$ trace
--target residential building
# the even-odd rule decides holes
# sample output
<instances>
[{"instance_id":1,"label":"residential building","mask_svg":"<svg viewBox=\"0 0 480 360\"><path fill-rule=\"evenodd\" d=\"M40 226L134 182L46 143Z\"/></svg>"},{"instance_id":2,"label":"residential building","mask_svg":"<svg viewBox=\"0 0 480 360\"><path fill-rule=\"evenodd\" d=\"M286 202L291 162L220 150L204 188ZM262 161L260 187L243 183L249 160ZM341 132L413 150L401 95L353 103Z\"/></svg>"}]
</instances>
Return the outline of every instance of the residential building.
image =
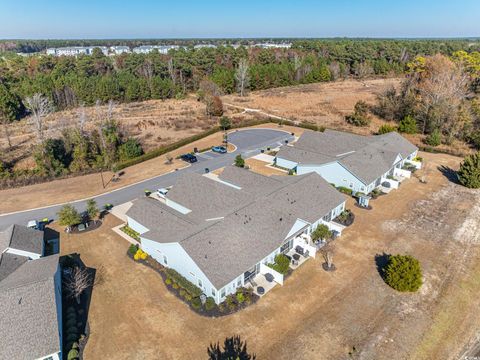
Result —
<instances>
[{"instance_id":1,"label":"residential building","mask_svg":"<svg viewBox=\"0 0 480 360\"><path fill-rule=\"evenodd\" d=\"M111 46L110 48L110 52L114 55L119 55L125 53L130 53L130 47L126 46Z\"/></svg>"},{"instance_id":2,"label":"residential building","mask_svg":"<svg viewBox=\"0 0 480 360\"><path fill-rule=\"evenodd\" d=\"M58 254L34 260L26 261L0 281L0 359L17 360L31 359L54 360L62 360L62 304L61 273L59 267Z\"/></svg>"},{"instance_id":3,"label":"residential building","mask_svg":"<svg viewBox=\"0 0 480 360\"><path fill-rule=\"evenodd\" d=\"M301 239L309 234L320 224L325 224L333 230L337 229L331 220L338 216L345 208L345 198L316 173L299 176L275 176L267 177L238 167L226 167L217 179L213 174L208 177L193 173L183 173L174 186L161 201L149 198L139 198L127 212L128 225L140 234L142 249L164 266L172 268L203 290L206 295L214 298L217 304L223 301L228 294L234 293L238 287L246 286L261 270L268 263L272 263L277 254L289 252Z\"/></svg>"},{"instance_id":4,"label":"residential building","mask_svg":"<svg viewBox=\"0 0 480 360\"><path fill-rule=\"evenodd\" d=\"M395 183L391 178L402 173L402 167L406 162L410 162L417 156L418 148L396 132L372 136L362 136L340 131L326 130L322 132L306 131L292 146L283 146L276 155L275 161L276 165L293 171L300 175L314 172L319 174L328 182L338 187L346 187L355 192L369 193L375 188L385 183Z\"/></svg>"},{"instance_id":5,"label":"residential building","mask_svg":"<svg viewBox=\"0 0 480 360\"><path fill-rule=\"evenodd\" d=\"M94 48L99 48L104 55L108 55L108 48L104 46L91 46L87 47L83 46L76 46L73 47L50 48L46 50L47 55L60 56L71 56L88 55L92 55Z\"/></svg>"},{"instance_id":6,"label":"residential building","mask_svg":"<svg viewBox=\"0 0 480 360\"><path fill-rule=\"evenodd\" d=\"M20 225L10 225L5 231L0 232L0 281L7 277L11 273L28 261L38 259L44 255L45 246L44 235L43 231L33 229Z\"/></svg>"}]
</instances>

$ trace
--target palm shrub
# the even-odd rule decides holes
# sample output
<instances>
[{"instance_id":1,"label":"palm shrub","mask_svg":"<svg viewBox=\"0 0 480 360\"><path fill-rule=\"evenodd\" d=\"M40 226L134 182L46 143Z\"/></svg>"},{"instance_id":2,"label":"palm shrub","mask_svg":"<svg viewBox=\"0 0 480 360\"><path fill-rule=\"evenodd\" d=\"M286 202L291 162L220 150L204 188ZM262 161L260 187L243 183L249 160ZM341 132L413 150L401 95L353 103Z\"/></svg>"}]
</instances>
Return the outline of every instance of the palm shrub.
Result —
<instances>
[{"instance_id":1,"label":"palm shrub","mask_svg":"<svg viewBox=\"0 0 480 360\"><path fill-rule=\"evenodd\" d=\"M464 186L470 188L476 188L474 189L480 188L480 152L467 156L461 164L457 174L460 183Z\"/></svg>"},{"instance_id":2,"label":"palm shrub","mask_svg":"<svg viewBox=\"0 0 480 360\"><path fill-rule=\"evenodd\" d=\"M417 133L417 124L415 119L410 115L406 115L400 122L398 127L398 131L402 133L413 134Z\"/></svg>"},{"instance_id":3,"label":"palm shrub","mask_svg":"<svg viewBox=\"0 0 480 360\"><path fill-rule=\"evenodd\" d=\"M240 167L245 167L245 162L241 155L240 154L235 157L235 166Z\"/></svg>"},{"instance_id":4,"label":"palm shrub","mask_svg":"<svg viewBox=\"0 0 480 360\"><path fill-rule=\"evenodd\" d=\"M330 238L332 234L328 227L324 224L321 224L316 227L316 229L312 232L311 236L313 241L321 240L325 239Z\"/></svg>"},{"instance_id":5,"label":"palm shrub","mask_svg":"<svg viewBox=\"0 0 480 360\"><path fill-rule=\"evenodd\" d=\"M402 255L398 254L389 256L388 262L384 271L384 278L386 283L396 290L403 292L415 292L422 286L422 273L419 261L410 255Z\"/></svg>"}]
</instances>

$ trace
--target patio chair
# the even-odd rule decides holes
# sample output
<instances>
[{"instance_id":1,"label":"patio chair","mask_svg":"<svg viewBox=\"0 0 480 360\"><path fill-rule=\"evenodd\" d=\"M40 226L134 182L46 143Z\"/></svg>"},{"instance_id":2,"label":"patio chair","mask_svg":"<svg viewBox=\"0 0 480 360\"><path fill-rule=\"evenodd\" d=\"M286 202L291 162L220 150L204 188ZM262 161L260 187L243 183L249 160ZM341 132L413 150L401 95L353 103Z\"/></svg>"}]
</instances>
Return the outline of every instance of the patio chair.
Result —
<instances>
[{"instance_id":1,"label":"patio chair","mask_svg":"<svg viewBox=\"0 0 480 360\"><path fill-rule=\"evenodd\" d=\"M304 253L304 249L300 246L298 244L295 248L296 253L300 254L301 255L305 254Z\"/></svg>"}]
</instances>

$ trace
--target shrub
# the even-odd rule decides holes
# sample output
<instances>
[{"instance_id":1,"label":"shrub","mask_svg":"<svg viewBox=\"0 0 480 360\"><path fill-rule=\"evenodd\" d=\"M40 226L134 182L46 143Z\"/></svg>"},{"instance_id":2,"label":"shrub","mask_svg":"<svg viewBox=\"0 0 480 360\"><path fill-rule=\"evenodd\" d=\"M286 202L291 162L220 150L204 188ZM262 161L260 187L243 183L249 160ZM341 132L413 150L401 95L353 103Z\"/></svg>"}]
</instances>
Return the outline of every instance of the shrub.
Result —
<instances>
[{"instance_id":1,"label":"shrub","mask_svg":"<svg viewBox=\"0 0 480 360\"><path fill-rule=\"evenodd\" d=\"M73 306L69 306L68 308L67 306L66 313L67 315L72 314L76 316L77 313L74 307Z\"/></svg>"},{"instance_id":2,"label":"shrub","mask_svg":"<svg viewBox=\"0 0 480 360\"><path fill-rule=\"evenodd\" d=\"M142 155L143 155L143 151L142 147L138 141L137 139L131 138L124 143L119 147L119 156L121 161L128 160L138 157Z\"/></svg>"},{"instance_id":3,"label":"shrub","mask_svg":"<svg viewBox=\"0 0 480 360\"><path fill-rule=\"evenodd\" d=\"M205 304L205 308L208 312L209 311L215 308L216 304L214 299L212 297L208 297L206 300Z\"/></svg>"},{"instance_id":4,"label":"shrub","mask_svg":"<svg viewBox=\"0 0 480 360\"><path fill-rule=\"evenodd\" d=\"M172 280L170 278L166 278L165 280L165 284L169 285L172 284Z\"/></svg>"},{"instance_id":5,"label":"shrub","mask_svg":"<svg viewBox=\"0 0 480 360\"><path fill-rule=\"evenodd\" d=\"M196 297L191 300L191 304L193 308L198 310L199 309L201 308L201 301L199 297Z\"/></svg>"},{"instance_id":6,"label":"shrub","mask_svg":"<svg viewBox=\"0 0 480 360\"><path fill-rule=\"evenodd\" d=\"M396 127L393 126L388 124L384 124L380 126L377 132L377 133L381 135L381 134L385 134L387 133L396 131Z\"/></svg>"},{"instance_id":7,"label":"shrub","mask_svg":"<svg viewBox=\"0 0 480 360\"><path fill-rule=\"evenodd\" d=\"M135 255L138 249L137 245L131 244L129 247L128 251L131 255Z\"/></svg>"},{"instance_id":8,"label":"shrub","mask_svg":"<svg viewBox=\"0 0 480 360\"><path fill-rule=\"evenodd\" d=\"M289 175L294 175L294 170L293 169L289 169L288 174Z\"/></svg>"},{"instance_id":9,"label":"shrub","mask_svg":"<svg viewBox=\"0 0 480 360\"><path fill-rule=\"evenodd\" d=\"M79 349L79 345L78 342L74 342L71 347L73 349Z\"/></svg>"},{"instance_id":10,"label":"shrub","mask_svg":"<svg viewBox=\"0 0 480 360\"><path fill-rule=\"evenodd\" d=\"M338 189L337 190L343 193L348 195L352 195L352 189L346 187L340 186L336 188Z\"/></svg>"},{"instance_id":11,"label":"shrub","mask_svg":"<svg viewBox=\"0 0 480 360\"><path fill-rule=\"evenodd\" d=\"M354 111L351 115L346 116L345 120L346 118L347 123L360 127L367 126L370 124L371 120L369 116L368 115L368 106L364 101L360 100L355 104Z\"/></svg>"},{"instance_id":12,"label":"shrub","mask_svg":"<svg viewBox=\"0 0 480 360\"><path fill-rule=\"evenodd\" d=\"M78 359L79 355L79 353L77 349L73 349L73 347L68 353L67 360L74 360Z\"/></svg>"},{"instance_id":13,"label":"shrub","mask_svg":"<svg viewBox=\"0 0 480 360\"><path fill-rule=\"evenodd\" d=\"M166 268L168 269L165 269L166 274L174 281L174 285L176 284L177 288L179 286L187 291L193 297L199 297L202 293L203 291L195 285L189 281L177 272L170 268Z\"/></svg>"},{"instance_id":14,"label":"shrub","mask_svg":"<svg viewBox=\"0 0 480 360\"><path fill-rule=\"evenodd\" d=\"M439 130L437 129L435 129L426 137L425 142L428 145L435 147L440 145L441 143L441 134Z\"/></svg>"},{"instance_id":15,"label":"shrub","mask_svg":"<svg viewBox=\"0 0 480 360\"><path fill-rule=\"evenodd\" d=\"M140 234L131 228L127 225L124 226L119 229L129 236L138 241L140 241ZM138 247L137 248L138 250Z\"/></svg>"},{"instance_id":16,"label":"shrub","mask_svg":"<svg viewBox=\"0 0 480 360\"><path fill-rule=\"evenodd\" d=\"M235 310L236 306L236 297L232 294L231 294L227 296L225 302L227 306L231 311Z\"/></svg>"},{"instance_id":17,"label":"shrub","mask_svg":"<svg viewBox=\"0 0 480 360\"><path fill-rule=\"evenodd\" d=\"M78 334L68 334L66 337L66 341L69 342L74 342L78 340Z\"/></svg>"},{"instance_id":18,"label":"shrub","mask_svg":"<svg viewBox=\"0 0 480 360\"><path fill-rule=\"evenodd\" d=\"M459 182L464 186L470 188L476 188L474 189L480 188L480 152L475 153L464 158L464 160L461 164L457 174Z\"/></svg>"},{"instance_id":19,"label":"shrub","mask_svg":"<svg viewBox=\"0 0 480 360\"><path fill-rule=\"evenodd\" d=\"M76 326L77 324L76 317L74 318L67 318L67 320L65 322L65 328L69 328L73 326Z\"/></svg>"},{"instance_id":20,"label":"shrub","mask_svg":"<svg viewBox=\"0 0 480 360\"><path fill-rule=\"evenodd\" d=\"M187 302L190 302L192 300L192 296L188 293L186 293L184 297Z\"/></svg>"},{"instance_id":21,"label":"shrub","mask_svg":"<svg viewBox=\"0 0 480 360\"><path fill-rule=\"evenodd\" d=\"M400 121L398 129L399 132L409 134L413 134L417 133L417 125L416 121L411 115L407 115Z\"/></svg>"},{"instance_id":22,"label":"shrub","mask_svg":"<svg viewBox=\"0 0 480 360\"><path fill-rule=\"evenodd\" d=\"M76 326L76 322L75 325L70 325L72 326L67 327L66 333L69 334L76 334L78 337L78 330Z\"/></svg>"},{"instance_id":23,"label":"shrub","mask_svg":"<svg viewBox=\"0 0 480 360\"><path fill-rule=\"evenodd\" d=\"M287 273L289 268L290 262L290 260L283 254L279 254L275 256L275 260L274 264L268 264L268 266L283 275Z\"/></svg>"},{"instance_id":24,"label":"shrub","mask_svg":"<svg viewBox=\"0 0 480 360\"><path fill-rule=\"evenodd\" d=\"M393 255L389 256L388 263L384 271L385 278L385 282L393 288L402 292L415 292L422 286L422 273L419 261L411 256L407 255Z\"/></svg>"},{"instance_id":25,"label":"shrub","mask_svg":"<svg viewBox=\"0 0 480 360\"><path fill-rule=\"evenodd\" d=\"M235 166L243 168L244 166L245 168L245 162L241 155L242 154L238 154L235 158Z\"/></svg>"},{"instance_id":26,"label":"shrub","mask_svg":"<svg viewBox=\"0 0 480 360\"><path fill-rule=\"evenodd\" d=\"M172 286L174 289L178 289L179 287L179 285L175 282L173 282Z\"/></svg>"},{"instance_id":27,"label":"shrub","mask_svg":"<svg viewBox=\"0 0 480 360\"><path fill-rule=\"evenodd\" d=\"M244 292L237 292L236 297L238 303L241 304L245 301L245 297L243 293Z\"/></svg>"},{"instance_id":28,"label":"shrub","mask_svg":"<svg viewBox=\"0 0 480 360\"><path fill-rule=\"evenodd\" d=\"M179 294L182 298L183 297L188 293L183 289L182 288L179 292Z\"/></svg>"}]
</instances>

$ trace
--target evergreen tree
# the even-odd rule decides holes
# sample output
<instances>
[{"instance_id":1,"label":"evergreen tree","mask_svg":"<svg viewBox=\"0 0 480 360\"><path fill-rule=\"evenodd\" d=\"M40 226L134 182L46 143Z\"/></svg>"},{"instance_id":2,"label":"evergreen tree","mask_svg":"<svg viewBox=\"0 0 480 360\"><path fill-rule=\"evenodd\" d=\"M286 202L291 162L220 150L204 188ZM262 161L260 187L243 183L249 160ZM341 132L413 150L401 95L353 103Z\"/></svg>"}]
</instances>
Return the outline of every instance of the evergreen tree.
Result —
<instances>
[{"instance_id":1,"label":"evergreen tree","mask_svg":"<svg viewBox=\"0 0 480 360\"><path fill-rule=\"evenodd\" d=\"M400 121L398 129L401 133L413 134L417 133L417 125L416 121L414 117L410 115L407 115Z\"/></svg>"},{"instance_id":2,"label":"evergreen tree","mask_svg":"<svg viewBox=\"0 0 480 360\"><path fill-rule=\"evenodd\" d=\"M58 213L58 220L60 225L68 227L67 228L68 233L70 231L72 226L79 224L82 220L80 215L76 209L70 204L67 204L63 206L62 207Z\"/></svg>"},{"instance_id":3,"label":"evergreen tree","mask_svg":"<svg viewBox=\"0 0 480 360\"><path fill-rule=\"evenodd\" d=\"M480 188L480 152L467 156L461 164L457 174L460 183L464 186L469 188L473 188L477 189Z\"/></svg>"}]
</instances>

